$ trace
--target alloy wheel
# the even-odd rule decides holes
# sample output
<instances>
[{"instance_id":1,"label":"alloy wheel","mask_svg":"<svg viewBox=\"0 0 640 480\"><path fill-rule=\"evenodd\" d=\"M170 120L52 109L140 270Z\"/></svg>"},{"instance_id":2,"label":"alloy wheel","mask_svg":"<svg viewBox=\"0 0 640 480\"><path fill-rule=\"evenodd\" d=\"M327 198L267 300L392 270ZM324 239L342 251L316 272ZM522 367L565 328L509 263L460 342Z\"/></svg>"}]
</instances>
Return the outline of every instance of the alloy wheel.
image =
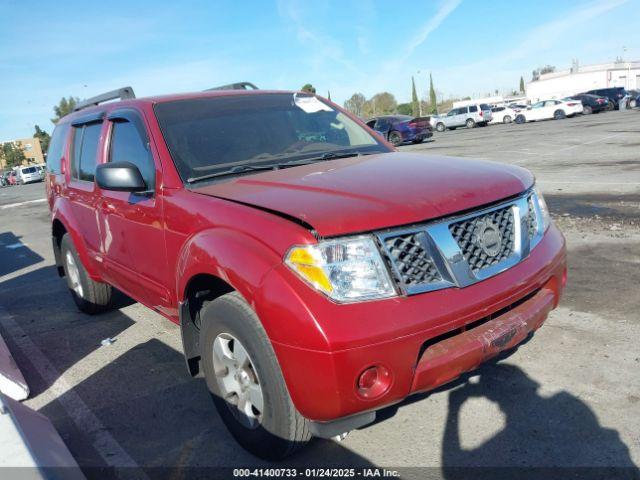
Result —
<instances>
[{"instance_id":1,"label":"alloy wheel","mask_svg":"<svg viewBox=\"0 0 640 480\"><path fill-rule=\"evenodd\" d=\"M78 297L83 298L83 289L82 284L80 280L80 276L79 269L73 256L71 252L67 250L65 257L65 261L67 269L68 281L69 287L75 292Z\"/></svg>"},{"instance_id":2,"label":"alloy wheel","mask_svg":"<svg viewBox=\"0 0 640 480\"><path fill-rule=\"evenodd\" d=\"M213 342L213 364L216 378L221 395L234 416L242 425L250 429L255 429L260 425L264 409L264 399L262 387L252 361L246 349L238 339L227 333L220 333Z\"/></svg>"}]
</instances>

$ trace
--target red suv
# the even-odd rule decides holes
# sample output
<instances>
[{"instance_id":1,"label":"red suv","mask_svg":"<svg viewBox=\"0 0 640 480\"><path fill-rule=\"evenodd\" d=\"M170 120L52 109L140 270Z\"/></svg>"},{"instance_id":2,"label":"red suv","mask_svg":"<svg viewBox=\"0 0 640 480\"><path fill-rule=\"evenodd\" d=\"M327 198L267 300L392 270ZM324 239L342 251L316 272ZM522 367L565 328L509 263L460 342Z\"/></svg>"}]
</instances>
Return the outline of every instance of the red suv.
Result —
<instances>
[{"instance_id":1,"label":"red suv","mask_svg":"<svg viewBox=\"0 0 640 480\"><path fill-rule=\"evenodd\" d=\"M116 288L179 325L189 374L203 375L222 419L239 443L259 457L283 458L315 435L328 438L371 423L379 409L446 383L529 336L558 304L566 279L565 241L551 219L531 173L516 166L458 158L400 153L355 117L327 100L300 92L222 90L139 99L128 88L88 100L57 124L49 149L46 181L56 262L79 309L90 314L108 309Z\"/></svg>"}]
</instances>

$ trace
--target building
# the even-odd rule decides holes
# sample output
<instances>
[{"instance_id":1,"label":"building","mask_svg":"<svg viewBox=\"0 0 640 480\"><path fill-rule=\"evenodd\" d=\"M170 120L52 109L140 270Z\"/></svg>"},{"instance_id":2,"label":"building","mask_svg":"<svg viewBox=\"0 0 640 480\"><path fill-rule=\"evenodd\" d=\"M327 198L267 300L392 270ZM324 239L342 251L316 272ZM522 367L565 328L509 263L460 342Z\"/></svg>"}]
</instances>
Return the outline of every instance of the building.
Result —
<instances>
[{"instance_id":1,"label":"building","mask_svg":"<svg viewBox=\"0 0 640 480\"><path fill-rule=\"evenodd\" d=\"M623 87L627 89L640 89L640 61L631 62L617 61L618 62L581 66L577 62L568 70L558 71L540 75L540 79L528 83L526 87L526 94L529 101L534 102L544 99L562 98L598 88Z\"/></svg>"},{"instance_id":2,"label":"building","mask_svg":"<svg viewBox=\"0 0 640 480\"><path fill-rule=\"evenodd\" d=\"M45 161L39 138L28 138L26 139L20 139L1 143L12 143L15 147L20 148L23 152L26 160L22 163L26 165L31 164L43 164ZM0 170L6 169L6 163L1 154L0 157Z\"/></svg>"},{"instance_id":3,"label":"building","mask_svg":"<svg viewBox=\"0 0 640 480\"><path fill-rule=\"evenodd\" d=\"M477 104L487 104L493 106L502 106L513 103L526 103L526 97L522 96L513 95L509 96L502 96L498 95L496 96L486 97L474 99L455 101L453 103L453 108L457 108Z\"/></svg>"}]
</instances>

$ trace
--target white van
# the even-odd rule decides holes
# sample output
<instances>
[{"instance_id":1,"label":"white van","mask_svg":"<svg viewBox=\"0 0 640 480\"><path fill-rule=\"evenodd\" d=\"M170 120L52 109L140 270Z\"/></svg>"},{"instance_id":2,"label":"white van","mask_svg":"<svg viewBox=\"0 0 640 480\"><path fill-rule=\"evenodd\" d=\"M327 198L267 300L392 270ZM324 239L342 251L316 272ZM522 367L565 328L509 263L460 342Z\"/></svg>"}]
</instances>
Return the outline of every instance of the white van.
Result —
<instances>
[{"instance_id":1,"label":"white van","mask_svg":"<svg viewBox=\"0 0 640 480\"><path fill-rule=\"evenodd\" d=\"M17 178L17 182L22 185L27 183L38 182L42 181L42 177L39 169L35 166L23 166L19 167L16 167L15 170Z\"/></svg>"}]
</instances>

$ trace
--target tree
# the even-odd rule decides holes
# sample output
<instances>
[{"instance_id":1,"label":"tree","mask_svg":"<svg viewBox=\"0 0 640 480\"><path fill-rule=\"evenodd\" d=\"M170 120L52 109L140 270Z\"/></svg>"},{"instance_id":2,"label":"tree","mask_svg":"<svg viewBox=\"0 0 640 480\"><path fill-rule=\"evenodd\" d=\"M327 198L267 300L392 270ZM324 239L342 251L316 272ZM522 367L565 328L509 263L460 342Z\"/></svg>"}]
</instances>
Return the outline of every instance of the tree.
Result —
<instances>
[{"instance_id":1,"label":"tree","mask_svg":"<svg viewBox=\"0 0 640 480\"><path fill-rule=\"evenodd\" d=\"M412 98L411 105L412 109L411 114L415 117L419 116L421 114L420 110L421 110L417 93L414 78L412 75Z\"/></svg>"},{"instance_id":2,"label":"tree","mask_svg":"<svg viewBox=\"0 0 640 480\"><path fill-rule=\"evenodd\" d=\"M63 97L60 101L59 104L53 107L54 112L56 116L51 120L55 125L63 117L68 114L72 112L79 101L78 97L69 96L68 98Z\"/></svg>"},{"instance_id":3,"label":"tree","mask_svg":"<svg viewBox=\"0 0 640 480\"><path fill-rule=\"evenodd\" d=\"M35 129L34 138L38 138L39 139L42 151L46 154L50 141L51 137L50 136L47 132L43 130L37 125L35 125Z\"/></svg>"},{"instance_id":4,"label":"tree","mask_svg":"<svg viewBox=\"0 0 640 480\"><path fill-rule=\"evenodd\" d=\"M525 93L525 83L523 78L521 75L520 80L520 87L519 85L520 91L521 93Z\"/></svg>"},{"instance_id":5,"label":"tree","mask_svg":"<svg viewBox=\"0 0 640 480\"><path fill-rule=\"evenodd\" d=\"M412 113L414 112L414 108L413 103L403 103L397 105L397 110L396 108L397 113L404 115L411 115L416 116Z\"/></svg>"},{"instance_id":6,"label":"tree","mask_svg":"<svg viewBox=\"0 0 640 480\"><path fill-rule=\"evenodd\" d=\"M432 75L430 72L430 91L429 89L430 107L431 108L430 112L433 116L438 114L437 103L437 99L436 94L433 83Z\"/></svg>"},{"instance_id":7,"label":"tree","mask_svg":"<svg viewBox=\"0 0 640 480\"><path fill-rule=\"evenodd\" d=\"M364 95L360 93L354 93L349 99L345 101L344 106L347 110L353 114L358 117L362 117L364 114L363 108L366 102L366 99Z\"/></svg>"},{"instance_id":8,"label":"tree","mask_svg":"<svg viewBox=\"0 0 640 480\"><path fill-rule=\"evenodd\" d=\"M532 71L532 81L536 81L539 80L540 76L544 74L549 73L555 72L556 69L555 66L550 65L546 65L538 68Z\"/></svg>"},{"instance_id":9,"label":"tree","mask_svg":"<svg viewBox=\"0 0 640 480\"><path fill-rule=\"evenodd\" d=\"M306 83L301 89L301 91L313 94L316 94L316 91L315 86L314 88L312 84Z\"/></svg>"},{"instance_id":10,"label":"tree","mask_svg":"<svg viewBox=\"0 0 640 480\"><path fill-rule=\"evenodd\" d=\"M8 168L12 168L16 166L21 165L26 159L23 150L18 147L11 142L3 143L0 152L1 156L2 155L4 162Z\"/></svg>"},{"instance_id":11,"label":"tree","mask_svg":"<svg viewBox=\"0 0 640 480\"><path fill-rule=\"evenodd\" d=\"M393 94L386 92L379 92L364 104L363 110L366 116L371 116L395 113L397 106L397 102Z\"/></svg>"}]
</instances>

